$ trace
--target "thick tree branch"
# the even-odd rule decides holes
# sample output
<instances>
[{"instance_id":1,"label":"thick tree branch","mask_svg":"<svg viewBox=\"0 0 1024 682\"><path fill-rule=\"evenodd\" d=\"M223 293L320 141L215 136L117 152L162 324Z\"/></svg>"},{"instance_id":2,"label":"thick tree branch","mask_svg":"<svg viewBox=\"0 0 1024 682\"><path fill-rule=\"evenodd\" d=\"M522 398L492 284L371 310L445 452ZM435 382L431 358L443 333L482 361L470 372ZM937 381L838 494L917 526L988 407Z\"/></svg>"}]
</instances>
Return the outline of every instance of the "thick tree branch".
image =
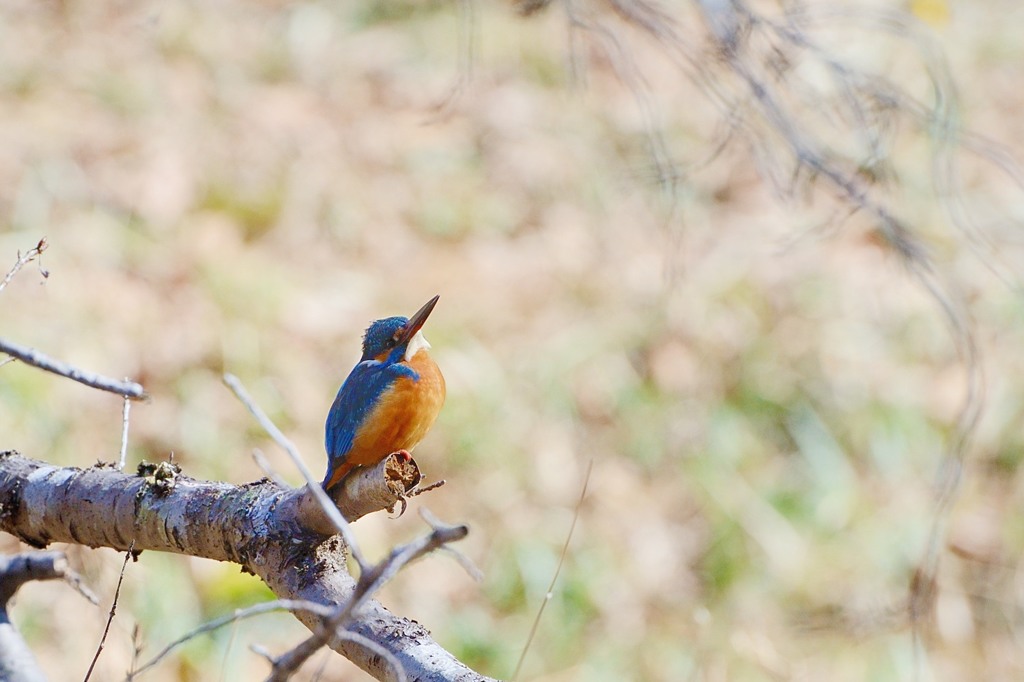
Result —
<instances>
[{"instance_id":1,"label":"thick tree branch","mask_svg":"<svg viewBox=\"0 0 1024 682\"><path fill-rule=\"evenodd\" d=\"M103 464L89 469L61 468L8 452L0 454L0 528L39 548L55 541L126 550L134 540L134 551L165 551L237 563L263 580L279 598L337 606L349 602L357 585L346 569L346 549L339 537L316 532L305 524L300 509L308 490L283 488L267 480L243 485L197 481L181 475L173 464L141 465L139 475L127 475ZM363 637L384 648L401 666L410 680L487 680L461 663L434 641L422 626L393 614L372 599L356 611L344 627L359 638L332 640L331 647L380 680L396 680L393 670L375 652L353 640ZM322 624L322 617L310 612L299 612L295 616L315 633Z\"/></svg>"}]
</instances>

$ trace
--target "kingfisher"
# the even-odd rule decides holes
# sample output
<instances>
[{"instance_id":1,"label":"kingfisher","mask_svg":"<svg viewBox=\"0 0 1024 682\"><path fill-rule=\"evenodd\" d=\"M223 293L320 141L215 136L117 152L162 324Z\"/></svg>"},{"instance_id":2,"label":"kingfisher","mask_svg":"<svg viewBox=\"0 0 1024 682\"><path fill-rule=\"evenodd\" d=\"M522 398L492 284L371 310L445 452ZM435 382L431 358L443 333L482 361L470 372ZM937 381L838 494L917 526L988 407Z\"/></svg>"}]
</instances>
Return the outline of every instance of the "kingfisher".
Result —
<instances>
[{"instance_id":1,"label":"kingfisher","mask_svg":"<svg viewBox=\"0 0 1024 682\"><path fill-rule=\"evenodd\" d=\"M425 304L410 318L398 316L376 320L366 330L362 344L362 356L340 388L328 414L325 427L325 444L328 457L327 470L322 486L328 491L339 484L354 470L362 466L374 466L392 453L411 451L423 438L434 422L445 400L446 388L442 373L428 352L431 346L420 331L439 299L437 294Z\"/></svg>"}]
</instances>

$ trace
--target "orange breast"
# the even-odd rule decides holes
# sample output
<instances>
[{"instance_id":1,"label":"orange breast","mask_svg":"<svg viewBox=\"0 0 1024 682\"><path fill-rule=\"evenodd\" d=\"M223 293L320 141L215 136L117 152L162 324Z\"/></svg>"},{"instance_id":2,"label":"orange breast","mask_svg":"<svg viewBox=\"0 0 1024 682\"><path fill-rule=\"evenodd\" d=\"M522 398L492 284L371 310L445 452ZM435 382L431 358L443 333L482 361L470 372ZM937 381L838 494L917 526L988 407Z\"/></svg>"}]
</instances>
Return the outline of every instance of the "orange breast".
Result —
<instances>
[{"instance_id":1,"label":"orange breast","mask_svg":"<svg viewBox=\"0 0 1024 682\"><path fill-rule=\"evenodd\" d=\"M346 458L346 462L355 465L374 465L389 454L399 450L412 450L423 438L433 424L444 402L446 389L444 379L437 365L425 350L421 350L406 364L418 373L419 380L404 377L396 381L381 397L376 407L366 420L366 424L355 437L352 448Z\"/></svg>"}]
</instances>

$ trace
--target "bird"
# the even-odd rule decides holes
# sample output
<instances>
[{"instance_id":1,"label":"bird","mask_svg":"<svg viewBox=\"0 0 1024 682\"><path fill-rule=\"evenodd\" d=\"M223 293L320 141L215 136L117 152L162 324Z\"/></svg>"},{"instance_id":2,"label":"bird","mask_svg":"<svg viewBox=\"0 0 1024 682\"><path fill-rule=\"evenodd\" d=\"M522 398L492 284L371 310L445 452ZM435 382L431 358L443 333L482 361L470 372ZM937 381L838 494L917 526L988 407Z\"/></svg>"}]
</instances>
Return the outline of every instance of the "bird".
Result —
<instances>
[{"instance_id":1,"label":"bird","mask_svg":"<svg viewBox=\"0 0 1024 682\"><path fill-rule=\"evenodd\" d=\"M433 424L444 402L446 393L445 380L439 368L428 352L431 347L421 330L440 297L436 294L410 318L398 316L376 320L367 328L362 341L362 356L339 389L328 414L325 426L325 445L328 457L326 474L321 486L330 492L358 467L374 466L394 452L410 452L424 437Z\"/></svg>"}]
</instances>

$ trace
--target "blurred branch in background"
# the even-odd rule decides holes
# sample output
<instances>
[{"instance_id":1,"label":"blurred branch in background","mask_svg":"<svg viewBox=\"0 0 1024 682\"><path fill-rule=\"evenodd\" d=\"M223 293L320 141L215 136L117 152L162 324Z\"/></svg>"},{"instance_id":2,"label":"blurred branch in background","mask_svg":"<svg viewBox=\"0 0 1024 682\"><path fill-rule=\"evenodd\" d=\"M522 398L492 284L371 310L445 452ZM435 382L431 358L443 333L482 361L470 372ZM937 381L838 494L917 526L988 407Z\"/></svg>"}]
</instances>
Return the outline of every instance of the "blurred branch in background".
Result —
<instances>
[{"instance_id":1,"label":"blurred branch in background","mask_svg":"<svg viewBox=\"0 0 1024 682\"><path fill-rule=\"evenodd\" d=\"M29 581L61 579L70 585L93 604L98 604L97 598L82 582L80 577L70 568L65 553L51 551L22 554L0 558L0 678L8 682L45 682L46 679L33 654L13 624L8 613L9 603L19 589Z\"/></svg>"},{"instance_id":2,"label":"blurred branch in background","mask_svg":"<svg viewBox=\"0 0 1024 682\"><path fill-rule=\"evenodd\" d=\"M901 262L930 297L945 320L966 371L959 418L940 467L932 529L920 566L910 583L904 622L918 629L933 615L936 579L948 518L962 483L965 461L981 416L985 384L973 330L960 285L931 255L929 229L893 196L902 183L898 172L906 136L919 135L930 141L932 188L950 226L959 231L979 257L1010 284L1016 280L986 229L968 205L956 155L965 151L978 155L1009 180L1018 192L1024 189L1024 172L997 144L960 128L955 87L942 50L921 22L905 12L874 6L853 6L830 3L782 3L767 13L764 4L739 0L699 0L688 11L641 0L566 1L515 3L525 16L555 6L564 12L573 31L585 34L604 53L635 98L646 124L651 161L662 189L673 195L686 174L672 154L660 123L673 115L653 105L658 74L648 73L634 61L644 42L656 44L681 76L693 83L719 113L726 135L713 156L727 145L742 144L757 163L762 178L783 202L824 194L846 207L827 224L837 229L858 213L866 218L866 229ZM889 73L845 48L856 43L856 33L910 55L911 69Z\"/></svg>"}]
</instances>

